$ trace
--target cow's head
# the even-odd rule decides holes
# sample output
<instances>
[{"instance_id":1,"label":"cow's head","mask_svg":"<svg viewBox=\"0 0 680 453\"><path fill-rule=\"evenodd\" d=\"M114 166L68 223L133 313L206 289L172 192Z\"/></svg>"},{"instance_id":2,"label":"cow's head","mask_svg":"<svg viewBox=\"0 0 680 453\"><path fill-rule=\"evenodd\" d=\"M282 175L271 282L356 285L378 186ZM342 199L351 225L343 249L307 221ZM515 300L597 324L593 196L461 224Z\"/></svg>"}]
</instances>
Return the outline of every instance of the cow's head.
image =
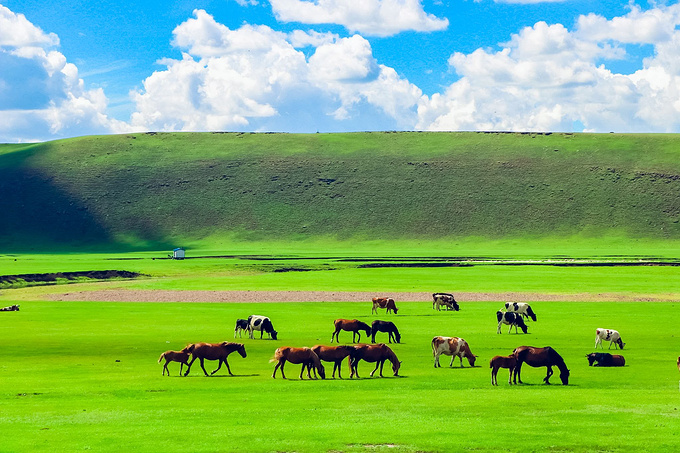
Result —
<instances>
[{"instance_id":1,"label":"cow's head","mask_svg":"<svg viewBox=\"0 0 680 453\"><path fill-rule=\"evenodd\" d=\"M625 344L625 342L624 344L620 338L616 341L621 350L624 348Z\"/></svg>"},{"instance_id":2,"label":"cow's head","mask_svg":"<svg viewBox=\"0 0 680 453\"><path fill-rule=\"evenodd\" d=\"M473 354L474 355L468 356L468 360L471 367L473 367L475 366L475 362L478 356Z\"/></svg>"},{"instance_id":3,"label":"cow's head","mask_svg":"<svg viewBox=\"0 0 680 453\"><path fill-rule=\"evenodd\" d=\"M278 332L272 329L272 331L270 333L272 337L273 340L277 340L278 339L277 336Z\"/></svg>"}]
</instances>

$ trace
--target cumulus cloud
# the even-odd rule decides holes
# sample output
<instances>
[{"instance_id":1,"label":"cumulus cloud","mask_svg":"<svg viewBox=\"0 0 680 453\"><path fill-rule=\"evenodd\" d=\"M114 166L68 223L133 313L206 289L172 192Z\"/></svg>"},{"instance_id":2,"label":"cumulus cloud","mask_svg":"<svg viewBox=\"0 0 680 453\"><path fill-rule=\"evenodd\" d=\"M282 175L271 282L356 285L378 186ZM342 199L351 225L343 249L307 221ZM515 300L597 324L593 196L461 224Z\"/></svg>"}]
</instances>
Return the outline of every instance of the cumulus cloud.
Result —
<instances>
[{"instance_id":1,"label":"cumulus cloud","mask_svg":"<svg viewBox=\"0 0 680 453\"><path fill-rule=\"evenodd\" d=\"M680 33L674 29L679 23L680 5L670 7L660 6L644 12L634 6L627 15L609 20L597 15L581 16L573 32L559 24L550 25L540 22L517 33L498 51L479 49L469 54L455 53L449 59L450 67L462 77L444 91L422 99L418 106L419 120L416 128L434 130L533 130L538 131L571 130L583 126L590 131L663 132L680 131ZM632 74L617 74L606 67L606 62L627 57L625 44L654 44L655 54L644 60L643 68Z\"/></svg>"},{"instance_id":2,"label":"cumulus cloud","mask_svg":"<svg viewBox=\"0 0 680 453\"><path fill-rule=\"evenodd\" d=\"M26 19L25 15L17 14L0 4L0 101L0 142L30 141L91 133L106 133L125 128L123 123L112 121L105 114L107 101L101 89L87 90L78 75L78 68L67 61L64 55L54 49L60 41L54 33L46 33Z\"/></svg>"},{"instance_id":3,"label":"cumulus cloud","mask_svg":"<svg viewBox=\"0 0 680 453\"><path fill-rule=\"evenodd\" d=\"M357 32L365 36L390 36L405 31L417 31L422 32L442 30L448 28L448 18L439 18L425 12L420 0L306 0L270 0L273 11L277 19L284 22L298 22L308 24L338 24L343 26L353 33Z\"/></svg>"},{"instance_id":4,"label":"cumulus cloud","mask_svg":"<svg viewBox=\"0 0 680 453\"><path fill-rule=\"evenodd\" d=\"M285 34L264 26L244 25L235 31L217 22L204 10L196 10L193 17L174 29L174 44L184 52L181 60L163 59L166 70L157 71L145 80L143 90L134 93L136 111L131 118L134 128L157 130L284 130L302 131L343 129L335 121L343 121L346 129L376 127L388 128L395 123L408 127L415 122L416 104L422 93L417 87L400 78L394 70L378 64L368 41L359 35L343 38L328 34L304 33ZM296 47L317 44L314 53L308 58ZM374 118L380 118L384 123L376 123Z\"/></svg>"}]
</instances>

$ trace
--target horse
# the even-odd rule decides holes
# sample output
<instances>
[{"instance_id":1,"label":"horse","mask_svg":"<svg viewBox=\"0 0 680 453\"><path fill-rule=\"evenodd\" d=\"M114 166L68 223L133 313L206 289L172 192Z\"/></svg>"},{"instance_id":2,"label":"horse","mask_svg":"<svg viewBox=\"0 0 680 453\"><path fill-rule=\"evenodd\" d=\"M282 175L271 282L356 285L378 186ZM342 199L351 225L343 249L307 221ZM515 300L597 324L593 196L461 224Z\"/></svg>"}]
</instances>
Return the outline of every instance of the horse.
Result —
<instances>
[{"instance_id":1,"label":"horse","mask_svg":"<svg viewBox=\"0 0 680 453\"><path fill-rule=\"evenodd\" d=\"M388 341L390 344L394 338L396 343L400 343L401 336L395 324L391 322L387 321L376 320L372 322L371 329L371 333L372 337L371 342L375 344L375 336L377 332L384 332L388 333Z\"/></svg>"},{"instance_id":2,"label":"horse","mask_svg":"<svg viewBox=\"0 0 680 453\"><path fill-rule=\"evenodd\" d=\"M371 327L365 323L361 321L355 319L351 320L345 319L336 319L334 322L335 330L332 335L331 340L332 344L334 337L339 344L339 334L340 330L351 331L353 332L353 342L356 342L355 338L357 334L359 336L358 340L360 341L360 335L359 331L361 330L365 331L367 337L371 335Z\"/></svg>"},{"instance_id":3,"label":"horse","mask_svg":"<svg viewBox=\"0 0 680 453\"><path fill-rule=\"evenodd\" d=\"M379 344L371 344L373 345L362 344L354 346L355 352L350 358L350 378L355 377L359 378L357 364L362 359L368 362L376 362L376 367L370 374L371 378L380 366L380 377L383 377L382 371L385 360L390 360L394 376L398 376L398 372L401 364L396 355L387 345L381 343Z\"/></svg>"},{"instance_id":4,"label":"horse","mask_svg":"<svg viewBox=\"0 0 680 453\"><path fill-rule=\"evenodd\" d=\"M335 373L337 368L339 378L342 379L340 370L342 361L347 357L350 357L349 361L355 350L353 346L346 345L330 346L317 345L311 348L314 353L318 356L321 361L334 362L334 365L332 377L335 378Z\"/></svg>"},{"instance_id":5,"label":"horse","mask_svg":"<svg viewBox=\"0 0 680 453\"><path fill-rule=\"evenodd\" d=\"M191 353L190 350L191 345L188 345L180 351L176 351L170 350L162 353L158 360L158 364L165 358L165 363L163 369L162 376L167 371L169 377L170 373L168 369L168 362L180 362L180 368L179 375L181 375L183 366L188 364L189 357Z\"/></svg>"},{"instance_id":6,"label":"horse","mask_svg":"<svg viewBox=\"0 0 680 453\"><path fill-rule=\"evenodd\" d=\"M504 356L495 356L491 359L490 363L490 367L492 370L491 377L492 385L497 385L497 373L500 368L509 368L509 377L508 382L511 386L512 383L511 380L514 369L516 365L516 359L514 355L510 355L506 357Z\"/></svg>"},{"instance_id":7,"label":"horse","mask_svg":"<svg viewBox=\"0 0 680 453\"><path fill-rule=\"evenodd\" d=\"M512 351L517 363L514 369L513 380L516 385L518 379L520 384L522 383L521 378L521 367L524 362L533 367L541 367L545 366L547 369L547 374L544 380L545 384L550 384L549 379L553 375L552 367L557 366L560 371L560 378L563 385L568 385L570 371L567 367L562 357L551 347L538 348L530 346L521 346Z\"/></svg>"},{"instance_id":8,"label":"horse","mask_svg":"<svg viewBox=\"0 0 680 453\"><path fill-rule=\"evenodd\" d=\"M209 376L204 367L204 360L218 360L220 365L209 375L214 375L221 367L222 363L225 364L230 375L233 376L227 361L227 356L236 350L244 359L246 355L244 344L230 342L226 342L219 343L197 343L188 346L193 358L189 364L184 376L188 375L192 365L197 358L200 360L200 364L206 376Z\"/></svg>"},{"instance_id":9,"label":"horse","mask_svg":"<svg viewBox=\"0 0 680 453\"><path fill-rule=\"evenodd\" d=\"M281 347L276 349L274 357L269 361L272 362L277 361L272 378L275 378L276 372L280 367L282 377L286 379L284 372L284 367L286 360L294 364L302 364L300 375L300 379L303 379L303 371L307 368L308 379L311 379L310 370L313 365L323 380L325 377L325 370L317 354L312 349L304 347L300 348L290 347Z\"/></svg>"}]
</instances>

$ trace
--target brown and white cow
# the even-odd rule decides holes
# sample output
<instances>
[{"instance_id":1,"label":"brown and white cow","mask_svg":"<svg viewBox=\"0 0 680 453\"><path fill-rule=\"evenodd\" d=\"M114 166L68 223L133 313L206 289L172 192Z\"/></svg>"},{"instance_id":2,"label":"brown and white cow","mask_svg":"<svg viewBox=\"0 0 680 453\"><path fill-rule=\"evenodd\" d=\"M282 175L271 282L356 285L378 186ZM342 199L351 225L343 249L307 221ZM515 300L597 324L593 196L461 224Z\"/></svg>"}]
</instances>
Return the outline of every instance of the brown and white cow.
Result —
<instances>
[{"instance_id":1,"label":"brown and white cow","mask_svg":"<svg viewBox=\"0 0 680 453\"><path fill-rule=\"evenodd\" d=\"M431 344L434 358L434 367L441 367L439 360L441 354L451 356L450 368L451 367L456 356L460 359L460 366L463 367L462 359L466 357L471 367L473 367L477 356L471 353L468 343L464 339L456 337L449 337L435 336L432 340Z\"/></svg>"},{"instance_id":2,"label":"brown and white cow","mask_svg":"<svg viewBox=\"0 0 680 453\"><path fill-rule=\"evenodd\" d=\"M391 310L396 314L398 310L395 304L394 299L386 297L374 297L372 300L373 305L372 306L372 313L377 313L377 308L385 308L388 314Z\"/></svg>"}]
</instances>

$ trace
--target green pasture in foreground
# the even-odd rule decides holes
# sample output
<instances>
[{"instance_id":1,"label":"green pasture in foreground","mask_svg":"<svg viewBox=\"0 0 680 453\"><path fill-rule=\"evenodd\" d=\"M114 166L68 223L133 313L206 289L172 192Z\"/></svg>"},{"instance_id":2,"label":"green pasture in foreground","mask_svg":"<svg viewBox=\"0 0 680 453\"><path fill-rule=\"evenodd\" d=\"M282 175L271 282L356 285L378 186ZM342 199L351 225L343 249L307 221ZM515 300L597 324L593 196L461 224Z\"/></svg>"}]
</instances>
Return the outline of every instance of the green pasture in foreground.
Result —
<instances>
[{"instance_id":1,"label":"green pasture in foreground","mask_svg":"<svg viewBox=\"0 0 680 453\"><path fill-rule=\"evenodd\" d=\"M296 451L305 452L328 451L677 451L680 446L680 406L676 360L680 347L677 335L677 302L646 303L533 303L539 322L529 323L529 334L496 334L495 312L500 303L463 303L461 312L434 312L429 303L401 302L399 315L370 315L368 304L344 303L230 304L61 303L24 301L19 312L0 313L3 352L0 364L0 450L11 452L40 451ZM299 381L299 366L286 365L288 380L270 378L274 367L269 361L278 346L309 346L329 343L333 318L392 319L403 333L403 343L392 347L403 362L400 377L368 377L373 366L361 362L359 380ZM248 357L230 356L233 378L222 369L213 377L205 377L196 361L189 377L178 377L178 364L170 364L172 377L163 377L156 358L167 349L179 349L189 342L232 340L234 320L253 314L269 315L280 335L279 341L243 339ZM507 371L499 372L499 388L490 386L489 359L524 344L554 347L564 358L572 373L569 386L541 384L546 369L523 368L524 386L507 386ZM584 356L592 351L596 327L618 328L627 344L625 368L589 368ZM433 368L430 341L433 335L462 336L479 359L477 367L453 368ZM341 333L341 342L350 340L349 334ZM207 362L208 372L217 366Z\"/></svg>"}]
</instances>

